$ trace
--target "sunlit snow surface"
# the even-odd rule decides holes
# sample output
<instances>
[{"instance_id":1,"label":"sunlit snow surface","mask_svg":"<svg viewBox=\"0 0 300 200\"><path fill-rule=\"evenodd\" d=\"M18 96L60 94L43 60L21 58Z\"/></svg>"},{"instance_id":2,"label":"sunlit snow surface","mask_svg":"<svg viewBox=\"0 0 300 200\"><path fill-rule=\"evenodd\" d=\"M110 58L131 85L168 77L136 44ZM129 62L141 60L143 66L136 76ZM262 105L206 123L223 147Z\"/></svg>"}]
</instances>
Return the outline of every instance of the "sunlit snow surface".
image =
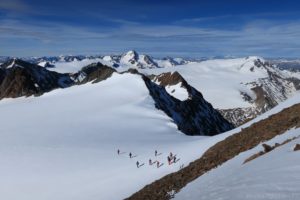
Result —
<instances>
[{"instance_id":1,"label":"sunlit snow surface","mask_svg":"<svg viewBox=\"0 0 300 200\"><path fill-rule=\"evenodd\" d=\"M183 101L189 98L187 90L185 88L181 87L181 83L179 83L175 85L169 85L165 87L166 91L171 95L176 98L182 101Z\"/></svg>"},{"instance_id":2,"label":"sunlit snow surface","mask_svg":"<svg viewBox=\"0 0 300 200\"><path fill-rule=\"evenodd\" d=\"M296 143L300 144L300 139L298 139L282 146L245 164L242 163L252 155L264 149L259 145L255 148L240 154L221 166L200 177L182 189L176 196L175 200L212 200L210 199L238 200L242 199L249 200L296 200L300 199L300 189L299 191L300 180L299 176L300 172L300 168L299 151L295 152L293 150ZM299 136L300 134L300 128L290 130L283 134L274 138L266 143L272 146L276 143L281 143L288 139Z\"/></svg>"},{"instance_id":3,"label":"sunlit snow surface","mask_svg":"<svg viewBox=\"0 0 300 200\"><path fill-rule=\"evenodd\" d=\"M110 79L99 83L76 86L62 90L55 90L39 97L35 97L1 100L0 105L0 117L1 121L0 132L1 137L0 144L0 199L12 199L16 200L23 199L37 200L96 199L122 199L130 195L147 184L173 171L177 171L182 163L186 164L190 161L197 158L210 143L201 144L205 137L189 137L182 134L165 114L155 108L154 103L141 77L137 75L125 74L114 74ZM166 156L172 151L180 159L176 165L168 166L166 162ZM157 169L155 165L149 167L148 158L161 161L164 165ZM137 170L135 165L136 161L146 164ZM128 154L130 150L137 157L129 159ZM155 149L163 154L155 158L154 153ZM117 156L117 148L127 152Z\"/></svg>"},{"instance_id":4,"label":"sunlit snow surface","mask_svg":"<svg viewBox=\"0 0 300 200\"><path fill-rule=\"evenodd\" d=\"M227 162L219 167L210 171L189 184L180 191L175 197L176 200L183 200L187 199L194 200L208 200L212 199L229 200L237 200L241 199L252 200L296 200L300 199L300 189L299 191L300 180L299 176L300 172L300 168L299 151L295 152L293 150L296 143L300 144L300 138L276 149L260 157L245 164L242 163L248 158L259 151L263 150L261 144L250 150L242 153ZM295 96L280 104L271 110L242 126L242 128L266 118L266 117L279 112L283 109L300 103L300 93L298 92ZM295 137L300 136L300 128L289 130L265 143L273 146L276 143L281 143L288 139ZM232 131L219 135L218 137L226 135Z\"/></svg>"},{"instance_id":5,"label":"sunlit snow surface","mask_svg":"<svg viewBox=\"0 0 300 200\"><path fill-rule=\"evenodd\" d=\"M227 108L248 107L252 105L245 101L239 92L244 92L253 97L255 94L248 88L241 84L253 81L263 77L267 77L267 73L264 69L256 68L252 71L250 70L253 66L254 61L258 57L248 57L250 58L226 59L219 59L190 63L186 65L180 65L173 67L154 69L147 69L141 71L150 74L159 74L164 72L173 71L171 72L178 71L188 82L188 83L194 87L203 94L205 99L209 102L216 108L220 108L224 109Z\"/></svg>"},{"instance_id":6,"label":"sunlit snow surface","mask_svg":"<svg viewBox=\"0 0 300 200\"><path fill-rule=\"evenodd\" d=\"M40 200L64 200L68 199L77 200L103 199L107 200L122 199L129 196L143 187L167 174L178 170L181 164L186 165L193 160L198 158L213 144L240 130L240 128L212 137L193 137L187 136L178 131L174 123L162 112L156 109L147 89L140 76L129 74L114 74L111 78L96 84L90 83L65 89L54 90L39 97L34 97L0 100L0 117L1 121L0 132L0 195L1 199L17 200L21 199ZM256 121L300 101L299 95L292 98L255 120ZM176 154L179 161L174 165L168 166L165 160L170 151ZM148 158L159 161L165 164L159 168L148 165ZM132 159L127 158L129 151L138 156ZM136 161L146 164L138 169L135 165ZM126 153L117 156L117 148ZM154 150L161 152L161 156L155 157ZM249 126L252 122L243 126Z\"/></svg>"},{"instance_id":7,"label":"sunlit snow surface","mask_svg":"<svg viewBox=\"0 0 300 200\"><path fill-rule=\"evenodd\" d=\"M216 108L224 109L228 108L249 107L253 105L243 99L241 92L248 94L251 97L255 99L256 97L253 91L241 83L247 83L255 81L259 78L263 78L268 76L267 71L263 68L254 67L254 63L257 59L264 60L258 57L253 57L230 59L217 59L198 62L191 62L187 64L170 67L166 67L146 69L137 69L142 72L149 74L160 74L166 72L172 72L177 71L187 80L190 85L194 87L203 94L205 99L209 102ZM102 59L87 59L80 61L75 61L67 63L65 62L60 62L56 63L54 68L48 68L51 70L61 72L76 72L86 65L95 62L99 62L112 67L113 63L107 56ZM119 71L125 71L132 67L136 68L136 66L130 66L127 61L132 58L131 54L127 54L123 57L122 61L117 69ZM287 74L290 72L284 72Z\"/></svg>"},{"instance_id":8,"label":"sunlit snow surface","mask_svg":"<svg viewBox=\"0 0 300 200\"><path fill-rule=\"evenodd\" d=\"M70 62L66 62L62 61L55 63L55 67L51 68L47 68L49 69L47 70L54 71L61 73L75 73L82 69L82 67L84 67L90 64L100 62L106 65L107 65L111 66L112 64L110 61L105 59L106 60L99 58L95 58L97 59L92 59L76 60Z\"/></svg>"}]
</instances>

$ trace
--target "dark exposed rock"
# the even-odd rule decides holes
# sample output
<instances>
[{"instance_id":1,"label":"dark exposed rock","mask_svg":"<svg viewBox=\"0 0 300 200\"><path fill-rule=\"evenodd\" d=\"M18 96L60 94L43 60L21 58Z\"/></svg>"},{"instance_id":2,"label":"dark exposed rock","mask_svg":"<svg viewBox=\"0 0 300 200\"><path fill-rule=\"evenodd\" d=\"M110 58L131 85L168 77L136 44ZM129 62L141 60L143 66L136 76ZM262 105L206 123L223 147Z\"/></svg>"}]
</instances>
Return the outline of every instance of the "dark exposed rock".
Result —
<instances>
[{"instance_id":1,"label":"dark exposed rock","mask_svg":"<svg viewBox=\"0 0 300 200\"><path fill-rule=\"evenodd\" d=\"M33 64L17 59L13 59L1 65L0 74L0 99L8 97L14 98L22 96L39 95L52 90L52 89L59 88L69 87L73 82L70 78L68 74L62 74L55 72L49 71L46 69L37 65Z\"/></svg>"},{"instance_id":2,"label":"dark exposed rock","mask_svg":"<svg viewBox=\"0 0 300 200\"><path fill-rule=\"evenodd\" d=\"M287 78L287 80L293 83L296 89L296 90L300 90L300 80L294 77L289 77L291 78Z\"/></svg>"},{"instance_id":3,"label":"dark exposed rock","mask_svg":"<svg viewBox=\"0 0 300 200\"><path fill-rule=\"evenodd\" d=\"M243 92L241 92L243 99L253 105L253 106L247 108L243 108L225 109L220 110L221 114L229 121L237 126L245 123L250 119L254 118L263 113L271 109L277 105L281 102L287 99L291 96L291 91L298 90L300 89L300 80L294 77L287 77L283 74L274 66L270 63L257 59L254 63L254 71L255 67L265 71L267 73L267 77L259 78L255 81L246 83L242 83L251 89L255 93L255 98L251 97L247 94Z\"/></svg>"},{"instance_id":4,"label":"dark exposed rock","mask_svg":"<svg viewBox=\"0 0 300 200\"><path fill-rule=\"evenodd\" d=\"M233 128L233 125L223 118L221 114L216 110L203 98L202 94L188 84L179 73L175 72L176 73L165 73L156 77L154 77L153 81L159 81L160 85L158 85L145 76L143 78L150 93L155 102L155 106L159 109L163 110L169 117L171 117L181 131L188 135L215 135L229 130ZM165 90L165 86L170 85L179 84L187 90L188 94L188 99L181 101L177 99L172 96Z\"/></svg>"},{"instance_id":5,"label":"dark exposed rock","mask_svg":"<svg viewBox=\"0 0 300 200\"><path fill-rule=\"evenodd\" d=\"M266 144L262 144L262 145L264 149L265 154L266 153L271 151L273 149L270 145Z\"/></svg>"},{"instance_id":6,"label":"dark exposed rock","mask_svg":"<svg viewBox=\"0 0 300 200\"><path fill-rule=\"evenodd\" d=\"M261 156L265 154L265 152L263 151L259 151L258 153L254 154L248 158L242 163L245 164L255 159L256 159Z\"/></svg>"},{"instance_id":7,"label":"dark exposed rock","mask_svg":"<svg viewBox=\"0 0 300 200\"><path fill-rule=\"evenodd\" d=\"M293 150L295 151L299 151L300 149L300 144L296 144Z\"/></svg>"},{"instance_id":8,"label":"dark exposed rock","mask_svg":"<svg viewBox=\"0 0 300 200\"><path fill-rule=\"evenodd\" d=\"M218 110L222 115L222 116L237 127L253 119L258 115L261 114L255 107L250 107L246 108L242 108L226 109L218 109Z\"/></svg>"},{"instance_id":9,"label":"dark exposed rock","mask_svg":"<svg viewBox=\"0 0 300 200\"><path fill-rule=\"evenodd\" d=\"M123 72L120 73L127 73L136 74L140 74L138 70L133 68L129 68L127 71Z\"/></svg>"},{"instance_id":10,"label":"dark exposed rock","mask_svg":"<svg viewBox=\"0 0 300 200\"><path fill-rule=\"evenodd\" d=\"M263 143L264 151L261 151L251 156L245 160L243 164L244 164L253 160L267 153L268 153L276 148L277 148L290 142L294 140L299 138L300 136L296 136L298 137L294 137L286 140L280 144L276 142L274 146L271 146L264 144Z\"/></svg>"},{"instance_id":11,"label":"dark exposed rock","mask_svg":"<svg viewBox=\"0 0 300 200\"><path fill-rule=\"evenodd\" d=\"M46 62L44 66L46 68L54 68L56 66L52 64L51 64L48 62Z\"/></svg>"},{"instance_id":12,"label":"dark exposed rock","mask_svg":"<svg viewBox=\"0 0 300 200\"><path fill-rule=\"evenodd\" d=\"M63 74L48 70L41 66L16 59L13 59L1 65L0 70L0 99L5 98L14 98L24 96L37 95L41 95L46 92L50 91L57 88L64 88L72 86L75 84L83 84L91 81L94 83L104 80L111 76L115 71L112 67L105 66L100 63L95 63L82 68L80 71L74 74Z\"/></svg>"},{"instance_id":13,"label":"dark exposed rock","mask_svg":"<svg viewBox=\"0 0 300 200\"><path fill-rule=\"evenodd\" d=\"M144 55L144 60L147 65L151 66L151 68L157 67L155 68L159 67L157 63L149 56L148 55Z\"/></svg>"},{"instance_id":14,"label":"dark exposed rock","mask_svg":"<svg viewBox=\"0 0 300 200\"><path fill-rule=\"evenodd\" d=\"M106 66L101 63L97 62L99 63L94 63L84 67L78 72L76 74L72 75L73 77L73 78L77 84L83 84L91 81L94 83L99 82L108 78L115 72L116 72L116 70L110 67Z\"/></svg>"},{"instance_id":15,"label":"dark exposed rock","mask_svg":"<svg viewBox=\"0 0 300 200\"><path fill-rule=\"evenodd\" d=\"M187 88L188 86L187 82L185 80L176 70L174 73L169 72L161 74L157 76L154 76L153 79L154 82L159 82L159 85L166 87L166 86L171 85L175 85L179 83L181 83L183 87Z\"/></svg>"}]
</instances>

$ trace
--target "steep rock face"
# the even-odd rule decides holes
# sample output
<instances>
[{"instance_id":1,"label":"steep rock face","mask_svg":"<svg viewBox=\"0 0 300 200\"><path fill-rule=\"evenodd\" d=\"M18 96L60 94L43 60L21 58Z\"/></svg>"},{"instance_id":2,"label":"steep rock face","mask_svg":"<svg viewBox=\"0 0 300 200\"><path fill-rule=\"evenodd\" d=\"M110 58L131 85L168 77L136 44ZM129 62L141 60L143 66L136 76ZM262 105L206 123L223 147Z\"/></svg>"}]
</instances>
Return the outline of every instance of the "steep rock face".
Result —
<instances>
[{"instance_id":1,"label":"steep rock face","mask_svg":"<svg viewBox=\"0 0 300 200\"><path fill-rule=\"evenodd\" d=\"M262 113L272 108L289 97L296 91L296 87L293 81L286 77L282 73L267 62L262 62L259 58L254 64L258 67L265 69L268 75L266 78L260 78L255 82L247 83L251 88L251 90L255 92L256 96L255 103L258 108Z\"/></svg>"},{"instance_id":2,"label":"steep rock face","mask_svg":"<svg viewBox=\"0 0 300 200\"><path fill-rule=\"evenodd\" d=\"M188 85L184 78L177 72L171 73L172 72L167 72L154 77L153 78L154 81L159 83L161 85L167 87L165 86L171 85L175 85L179 83L181 83L183 87L187 88L188 86Z\"/></svg>"},{"instance_id":3,"label":"steep rock face","mask_svg":"<svg viewBox=\"0 0 300 200\"><path fill-rule=\"evenodd\" d=\"M67 74L60 74L56 72L49 71L44 68L37 65L33 64L17 59L13 59L1 65L0 74L0 99L4 98L9 97L13 98L23 96L38 95L56 88L62 88L70 86L73 82Z\"/></svg>"},{"instance_id":4,"label":"steep rock face","mask_svg":"<svg viewBox=\"0 0 300 200\"><path fill-rule=\"evenodd\" d=\"M148 55L142 55L141 57L140 55L140 60L142 61L140 61L142 66L145 65L147 65L145 66L151 68L155 68L159 67L157 63Z\"/></svg>"},{"instance_id":5,"label":"steep rock face","mask_svg":"<svg viewBox=\"0 0 300 200\"><path fill-rule=\"evenodd\" d=\"M247 108L243 108L225 109L221 109L217 110L222 114L222 116L236 126L242 125L243 124L253 119L262 113L259 111L254 107L249 107Z\"/></svg>"},{"instance_id":6,"label":"steep rock face","mask_svg":"<svg viewBox=\"0 0 300 200\"><path fill-rule=\"evenodd\" d=\"M192 87L181 77L179 73L176 72L172 73L166 73L152 78L155 82L151 81L147 76L142 76L150 93L155 102L155 106L159 109L163 110L168 116L172 118L177 125L179 130L183 132L188 135L214 135L223 132L227 131L233 128L233 125L223 118L221 114L216 110L203 98L202 94ZM181 100L175 97L166 90L165 87L171 85L176 85L181 83L181 87L186 90L187 94L187 99ZM156 82L159 81L159 84Z\"/></svg>"},{"instance_id":7,"label":"steep rock face","mask_svg":"<svg viewBox=\"0 0 300 200\"><path fill-rule=\"evenodd\" d=\"M250 89L254 93L254 97L247 94L248 93L241 92L241 96L242 96L244 100L249 102L254 106L245 108L223 109L219 110L226 119L234 124L238 126L259 115L269 110L290 97L299 89L300 80L298 78L289 76L268 62L265 61L258 58L254 62L253 66L248 65L249 69L243 69L245 70L249 70L253 72L257 72L264 73L265 77L256 79L258 80L250 82L240 83Z\"/></svg>"}]
</instances>

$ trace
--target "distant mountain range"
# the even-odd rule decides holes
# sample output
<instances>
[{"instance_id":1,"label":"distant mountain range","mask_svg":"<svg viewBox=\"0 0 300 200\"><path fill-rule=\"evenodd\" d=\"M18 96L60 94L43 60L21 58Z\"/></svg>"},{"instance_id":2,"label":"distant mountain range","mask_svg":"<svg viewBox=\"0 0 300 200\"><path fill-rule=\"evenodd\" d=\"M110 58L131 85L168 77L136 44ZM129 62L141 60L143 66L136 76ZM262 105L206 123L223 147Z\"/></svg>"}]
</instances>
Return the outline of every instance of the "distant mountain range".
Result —
<instances>
[{"instance_id":1,"label":"distant mountain range","mask_svg":"<svg viewBox=\"0 0 300 200\"><path fill-rule=\"evenodd\" d=\"M31 57L18 57L0 56L0 64L5 62L11 59L16 58L39 65L45 67L55 67L56 63L66 63L86 61L92 61L101 60L110 66L114 67L127 66L139 68L171 67L174 66L186 64L193 62L198 62L210 60L221 59L234 59L239 57L229 56L216 56L212 57L190 58L184 58L176 57L178 58L169 57L155 58L149 55L145 54L140 54L133 50L131 50L123 54L103 55L69 55L53 56ZM300 71L300 59L290 58L270 58L265 60L271 64L275 65L281 69L285 70L296 71Z\"/></svg>"},{"instance_id":2,"label":"distant mountain range","mask_svg":"<svg viewBox=\"0 0 300 200\"><path fill-rule=\"evenodd\" d=\"M0 98L15 97L35 95L39 95L57 88L64 88L83 83L101 81L109 77L114 72L123 72L132 69L139 70L139 73L146 75L155 83L164 87L169 94L173 95L172 88L176 91L184 91L183 88L194 86L194 91L199 91L203 92L205 97L210 101L227 120L237 126L267 111L275 106L279 103L287 99L300 89L300 74L297 70L297 61L276 60L268 61L258 57L234 58L203 60L191 60L169 57L161 59L156 59L148 55L141 55L134 51L129 51L121 55L101 56L70 56L27 58L23 60L14 58L4 57L0 58L5 62L1 65L0 72ZM153 78L164 76L169 72L177 74L184 83L182 86L175 87L178 83L169 77L167 79L173 83L169 84L162 81L156 82L162 78ZM163 105L156 104L172 118L171 111ZM222 103L215 95L218 94L226 100ZM219 82L217 76L221 77L223 82ZM150 82L146 85L152 89ZM237 103L235 105L230 103L230 101ZM182 100L178 96L174 98ZM190 90L189 94L195 93ZM155 100L160 100L156 96Z\"/></svg>"},{"instance_id":3,"label":"distant mountain range","mask_svg":"<svg viewBox=\"0 0 300 200\"><path fill-rule=\"evenodd\" d=\"M168 67L179 65L186 64L190 62L202 60L191 59L175 58L169 57L165 57L160 59L156 59L148 55L144 54L138 54L136 51L132 50L123 54L117 55L103 55L94 56L74 55L76 56L69 55L55 56L45 57L47 56L39 57L21 57L17 59L19 59L45 67L54 67L58 63L72 63L70 62L78 63L86 61L90 61L91 62L95 61L100 60L106 64L113 67L128 67L145 68ZM13 58L14 57L0 57L0 63L3 63Z\"/></svg>"}]
</instances>

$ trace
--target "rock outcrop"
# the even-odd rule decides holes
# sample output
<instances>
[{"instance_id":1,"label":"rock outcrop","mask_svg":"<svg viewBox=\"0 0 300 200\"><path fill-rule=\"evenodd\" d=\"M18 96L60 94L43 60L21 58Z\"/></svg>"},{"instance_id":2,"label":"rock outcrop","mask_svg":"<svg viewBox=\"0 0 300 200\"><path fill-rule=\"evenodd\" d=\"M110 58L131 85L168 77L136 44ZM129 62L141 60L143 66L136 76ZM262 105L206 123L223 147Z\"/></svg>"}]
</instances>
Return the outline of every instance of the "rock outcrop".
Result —
<instances>
[{"instance_id":1,"label":"rock outcrop","mask_svg":"<svg viewBox=\"0 0 300 200\"><path fill-rule=\"evenodd\" d=\"M72 75L73 80L78 84L83 84L89 82L91 82L96 83L104 80L110 77L116 70L110 67L104 65L98 62L99 63L94 63L84 67L78 72Z\"/></svg>"},{"instance_id":2,"label":"rock outcrop","mask_svg":"<svg viewBox=\"0 0 300 200\"><path fill-rule=\"evenodd\" d=\"M61 74L56 72L50 71L40 66L16 59L13 59L1 65L0 72L0 99L9 97L14 98L22 96L39 95L52 90L56 88L62 88L69 87L73 82L70 78L68 74Z\"/></svg>"},{"instance_id":3,"label":"rock outcrop","mask_svg":"<svg viewBox=\"0 0 300 200\"><path fill-rule=\"evenodd\" d=\"M254 94L254 98L243 92L240 93L243 99L254 106L244 108L222 109L219 110L224 117L225 118L236 126L241 125L246 122L271 109L280 103L284 101L293 95L296 91L300 89L300 80L297 78L288 76L280 70L273 65L268 62L262 60L258 58L254 62L254 66L248 69L253 72L258 71L267 75L266 77L255 80L256 81L240 83L250 89Z\"/></svg>"},{"instance_id":4,"label":"rock outcrop","mask_svg":"<svg viewBox=\"0 0 300 200\"><path fill-rule=\"evenodd\" d=\"M229 130L233 128L233 125L223 118L221 114L216 110L203 98L202 94L188 84L178 72L172 73L165 73L158 76L151 76L152 80L145 76L143 78L150 93L155 102L155 106L159 109L164 111L169 117L171 117L181 131L188 135L215 135ZM165 87L172 85L179 85L186 91L187 95L187 99L183 100L180 100L174 97L172 94L168 93Z\"/></svg>"}]
</instances>

